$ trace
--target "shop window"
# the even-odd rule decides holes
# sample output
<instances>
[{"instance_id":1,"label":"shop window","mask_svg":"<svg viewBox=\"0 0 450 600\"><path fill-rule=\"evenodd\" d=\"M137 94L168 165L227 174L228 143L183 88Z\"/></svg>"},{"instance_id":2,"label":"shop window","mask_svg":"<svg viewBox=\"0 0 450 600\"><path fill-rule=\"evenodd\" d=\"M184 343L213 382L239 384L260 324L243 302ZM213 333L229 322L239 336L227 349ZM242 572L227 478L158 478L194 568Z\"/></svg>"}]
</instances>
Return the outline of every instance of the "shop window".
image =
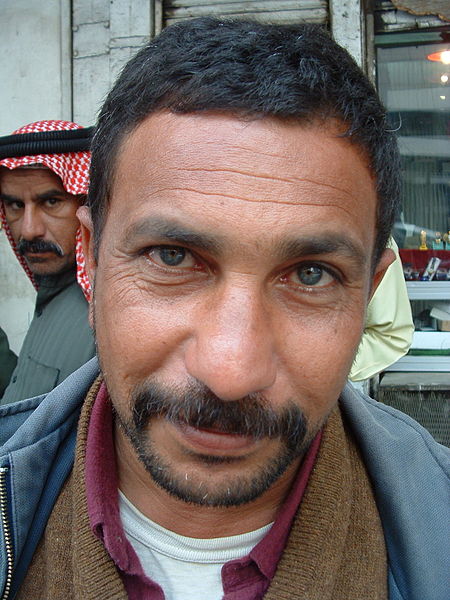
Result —
<instances>
[{"instance_id":1,"label":"shop window","mask_svg":"<svg viewBox=\"0 0 450 600\"><path fill-rule=\"evenodd\" d=\"M411 300L423 300L413 305L416 328L418 332L450 331L450 101L450 27L436 31L395 33L376 36L377 54L377 79L379 92L389 112L389 126L397 130L402 163L402 190L400 211L396 219L393 234L399 246ZM422 336L430 347L423 349L450 350L450 333L443 337Z\"/></svg>"},{"instance_id":2,"label":"shop window","mask_svg":"<svg viewBox=\"0 0 450 600\"><path fill-rule=\"evenodd\" d=\"M401 207L396 219L393 235L399 246L415 324L414 340L408 355L398 361L381 378L378 399L407 412L427 427L440 442L450 445L449 399L450 395L450 57L450 26L435 30L385 33L376 35L377 84L380 95L389 113L389 127L397 131L401 156L402 174Z\"/></svg>"}]
</instances>

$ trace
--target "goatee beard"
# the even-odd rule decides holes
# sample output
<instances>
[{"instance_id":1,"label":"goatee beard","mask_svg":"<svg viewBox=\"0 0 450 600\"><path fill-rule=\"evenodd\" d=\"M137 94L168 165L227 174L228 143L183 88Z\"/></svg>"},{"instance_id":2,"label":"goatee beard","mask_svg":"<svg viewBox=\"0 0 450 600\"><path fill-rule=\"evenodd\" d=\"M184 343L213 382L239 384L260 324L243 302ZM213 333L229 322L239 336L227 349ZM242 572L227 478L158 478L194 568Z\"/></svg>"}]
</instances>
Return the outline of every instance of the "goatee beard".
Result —
<instances>
[{"instance_id":1,"label":"goatee beard","mask_svg":"<svg viewBox=\"0 0 450 600\"><path fill-rule=\"evenodd\" d=\"M163 388L151 380L134 387L131 395L132 417L126 422L117 414L118 422L131 442L141 462L157 484L173 496L185 502L199 505L222 507L236 506L253 501L267 491L295 460L304 454L313 436L309 433L305 418L298 405L291 401L278 411L274 410L262 394L253 394L235 401L223 401L201 384L196 381L183 390ZM192 453L192 460L210 469L217 465L234 465L232 473L236 473L236 464L243 463L242 473L225 478L227 483L210 485L202 480L192 480L168 459L163 457L155 446L151 433L152 422L156 419L163 419L176 426L185 425L198 429L208 429L258 440L267 439L276 441L274 455L249 473L245 471L245 458Z\"/></svg>"}]
</instances>

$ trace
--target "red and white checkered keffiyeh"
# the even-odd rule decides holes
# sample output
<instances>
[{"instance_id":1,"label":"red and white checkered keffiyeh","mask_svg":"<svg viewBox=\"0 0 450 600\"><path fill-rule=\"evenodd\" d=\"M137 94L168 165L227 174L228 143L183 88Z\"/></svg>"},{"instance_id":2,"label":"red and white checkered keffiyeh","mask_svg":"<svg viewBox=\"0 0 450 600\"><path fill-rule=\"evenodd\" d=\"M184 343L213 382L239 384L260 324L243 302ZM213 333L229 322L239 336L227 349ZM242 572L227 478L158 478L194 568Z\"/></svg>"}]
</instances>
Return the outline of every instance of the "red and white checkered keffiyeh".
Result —
<instances>
[{"instance_id":1,"label":"red and white checkered keffiyeh","mask_svg":"<svg viewBox=\"0 0 450 600\"><path fill-rule=\"evenodd\" d=\"M85 296L87 301L90 302L92 298L92 289L91 285L86 269L85 261L85 257L83 252L81 238L81 231L79 228L76 235L76 253L77 275L77 280Z\"/></svg>"},{"instance_id":2,"label":"red and white checkered keffiyeh","mask_svg":"<svg viewBox=\"0 0 450 600\"><path fill-rule=\"evenodd\" d=\"M73 195L87 194L89 183L90 151L73 152L52 154L40 154L0 159L0 166L10 169L14 169L28 165L37 164L43 165L50 169L60 178L64 188L67 192ZM60 120L44 120L28 124L14 131L12 135L52 131L59 131L81 129L80 125L72 122ZM77 280L87 299L90 300L91 294L91 287L85 269L85 261L81 246L81 238L79 229L76 238ZM0 206L0 217L8 239L19 261L35 287L36 285L33 276L24 259L18 252L6 221L2 203Z\"/></svg>"}]
</instances>

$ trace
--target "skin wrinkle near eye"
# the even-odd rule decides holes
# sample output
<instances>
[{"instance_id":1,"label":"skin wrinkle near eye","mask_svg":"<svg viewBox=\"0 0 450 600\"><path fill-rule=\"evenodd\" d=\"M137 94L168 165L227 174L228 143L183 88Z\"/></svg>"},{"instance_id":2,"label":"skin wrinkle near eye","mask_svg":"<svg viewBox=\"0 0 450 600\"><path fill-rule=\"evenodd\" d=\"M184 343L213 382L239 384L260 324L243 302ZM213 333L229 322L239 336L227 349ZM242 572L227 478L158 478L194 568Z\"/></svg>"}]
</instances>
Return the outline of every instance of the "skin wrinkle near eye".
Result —
<instances>
[{"instance_id":1,"label":"skin wrinkle near eye","mask_svg":"<svg viewBox=\"0 0 450 600\"><path fill-rule=\"evenodd\" d=\"M118 306L126 306L130 307L142 305L142 300L148 292L147 287L139 278L134 278L133 274L127 273L124 274L120 267L115 269L108 269L104 274L105 278L105 282L112 286L116 286L115 301ZM125 282L125 284L121 286L119 282ZM94 290L95 288L95 281L94 283Z\"/></svg>"}]
</instances>

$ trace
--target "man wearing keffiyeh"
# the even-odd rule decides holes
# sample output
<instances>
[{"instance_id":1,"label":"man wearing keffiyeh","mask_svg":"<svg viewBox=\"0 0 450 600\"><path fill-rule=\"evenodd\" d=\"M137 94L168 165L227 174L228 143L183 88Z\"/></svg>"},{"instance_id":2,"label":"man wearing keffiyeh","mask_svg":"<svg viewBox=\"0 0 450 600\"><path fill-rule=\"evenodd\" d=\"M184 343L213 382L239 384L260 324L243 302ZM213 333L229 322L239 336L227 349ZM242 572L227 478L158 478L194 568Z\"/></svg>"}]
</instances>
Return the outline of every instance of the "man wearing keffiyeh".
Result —
<instances>
[{"instance_id":1,"label":"man wearing keffiyeh","mask_svg":"<svg viewBox=\"0 0 450 600\"><path fill-rule=\"evenodd\" d=\"M87 319L87 303L82 287L78 286L75 253L78 222L76 211L87 195L90 158L89 146L90 130L68 121L47 120L29 124L0 139L0 215L7 236L15 254L37 291L35 313L21 350L17 365L0 403L4 404L35 396L49 391L94 355L94 345L92 335Z\"/></svg>"}]
</instances>

